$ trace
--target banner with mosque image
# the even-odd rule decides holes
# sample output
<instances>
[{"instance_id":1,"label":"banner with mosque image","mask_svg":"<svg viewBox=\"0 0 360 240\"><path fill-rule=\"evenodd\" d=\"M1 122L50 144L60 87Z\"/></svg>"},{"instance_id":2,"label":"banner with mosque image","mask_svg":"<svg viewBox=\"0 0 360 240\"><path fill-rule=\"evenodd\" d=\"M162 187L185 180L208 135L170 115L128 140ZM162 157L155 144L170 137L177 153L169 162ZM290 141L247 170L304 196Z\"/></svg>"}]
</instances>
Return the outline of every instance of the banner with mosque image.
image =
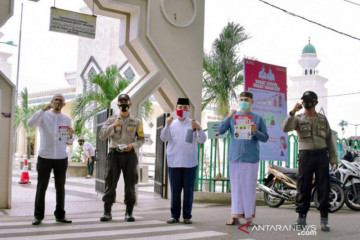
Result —
<instances>
[{"instance_id":1,"label":"banner with mosque image","mask_svg":"<svg viewBox=\"0 0 360 240\"><path fill-rule=\"evenodd\" d=\"M269 140L265 143L260 142L260 160L287 161L288 157L288 135L281 130L281 126L287 114L287 96L286 73L286 68L253 60L245 59L243 60L244 74L244 90L253 93L254 105L253 103L251 111L262 116L266 124L269 136Z\"/></svg>"}]
</instances>

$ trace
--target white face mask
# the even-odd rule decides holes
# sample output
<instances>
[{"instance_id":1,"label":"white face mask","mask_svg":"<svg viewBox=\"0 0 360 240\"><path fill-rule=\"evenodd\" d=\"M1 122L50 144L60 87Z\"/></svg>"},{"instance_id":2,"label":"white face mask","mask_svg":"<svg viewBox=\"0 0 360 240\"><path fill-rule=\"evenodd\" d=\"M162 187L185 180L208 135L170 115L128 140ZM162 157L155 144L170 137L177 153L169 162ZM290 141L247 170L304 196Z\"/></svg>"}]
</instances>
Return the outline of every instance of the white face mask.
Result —
<instances>
[{"instance_id":1,"label":"white face mask","mask_svg":"<svg viewBox=\"0 0 360 240\"><path fill-rule=\"evenodd\" d=\"M177 116L182 118L186 118L190 115L190 111L185 110L181 109L182 110L176 110Z\"/></svg>"}]
</instances>

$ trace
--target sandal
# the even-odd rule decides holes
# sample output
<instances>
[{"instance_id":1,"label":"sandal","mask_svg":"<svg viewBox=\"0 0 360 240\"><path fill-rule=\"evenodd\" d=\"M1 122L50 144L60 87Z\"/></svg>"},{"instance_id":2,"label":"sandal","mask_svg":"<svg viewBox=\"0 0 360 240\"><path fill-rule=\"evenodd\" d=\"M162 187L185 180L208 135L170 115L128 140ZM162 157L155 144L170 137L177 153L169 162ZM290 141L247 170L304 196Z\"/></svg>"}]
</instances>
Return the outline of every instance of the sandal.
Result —
<instances>
[{"instance_id":1,"label":"sandal","mask_svg":"<svg viewBox=\"0 0 360 240\"><path fill-rule=\"evenodd\" d=\"M240 223L238 218L232 218L228 221L226 221L226 225L236 225L240 224Z\"/></svg>"},{"instance_id":2,"label":"sandal","mask_svg":"<svg viewBox=\"0 0 360 240\"><path fill-rule=\"evenodd\" d=\"M248 224L248 226L253 227L253 226L257 226L258 225L255 221L255 219L253 219L249 221L245 224Z\"/></svg>"}]
</instances>

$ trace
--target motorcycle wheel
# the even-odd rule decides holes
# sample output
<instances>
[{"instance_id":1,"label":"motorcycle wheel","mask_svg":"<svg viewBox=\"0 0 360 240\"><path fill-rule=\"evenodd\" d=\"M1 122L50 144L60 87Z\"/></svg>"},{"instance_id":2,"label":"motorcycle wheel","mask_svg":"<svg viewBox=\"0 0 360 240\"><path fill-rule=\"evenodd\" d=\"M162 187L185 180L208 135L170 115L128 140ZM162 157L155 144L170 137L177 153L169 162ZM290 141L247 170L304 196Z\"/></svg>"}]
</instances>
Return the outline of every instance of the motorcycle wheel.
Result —
<instances>
[{"instance_id":1,"label":"motorcycle wheel","mask_svg":"<svg viewBox=\"0 0 360 240\"><path fill-rule=\"evenodd\" d=\"M276 208L280 206L284 203L285 199L284 201L283 199L274 197L269 194L265 192L264 193L264 200L267 206ZM272 185L272 180L271 182L264 184L268 187L272 189L274 189L274 187Z\"/></svg>"},{"instance_id":2,"label":"motorcycle wheel","mask_svg":"<svg viewBox=\"0 0 360 240\"><path fill-rule=\"evenodd\" d=\"M347 189L345 191L345 202L347 206L351 209L356 211L360 211L360 186L359 184L355 184L355 191L354 190L353 186L351 186ZM356 195L358 196L356 199ZM356 191L356 194L355 192Z\"/></svg>"},{"instance_id":3,"label":"motorcycle wheel","mask_svg":"<svg viewBox=\"0 0 360 240\"><path fill-rule=\"evenodd\" d=\"M333 183L331 181L330 185L329 198L330 208L329 212L332 213L338 211L343 205L345 201L345 194L343 189L339 184ZM318 192L316 188L313 195L314 202L316 207L318 208L320 204L318 200Z\"/></svg>"}]
</instances>

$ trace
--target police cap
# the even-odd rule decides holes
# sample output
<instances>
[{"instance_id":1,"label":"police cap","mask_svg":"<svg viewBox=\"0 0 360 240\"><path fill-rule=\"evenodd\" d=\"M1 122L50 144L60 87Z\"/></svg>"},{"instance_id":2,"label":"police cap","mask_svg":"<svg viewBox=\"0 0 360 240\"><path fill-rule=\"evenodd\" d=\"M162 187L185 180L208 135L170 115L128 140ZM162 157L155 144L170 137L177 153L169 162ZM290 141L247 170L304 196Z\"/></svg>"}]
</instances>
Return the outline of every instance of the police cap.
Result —
<instances>
[{"instance_id":1,"label":"police cap","mask_svg":"<svg viewBox=\"0 0 360 240\"><path fill-rule=\"evenodd\" d=\"M317 101L318 99L318 97L316 93L312 91L308 91L304 92L302 98L301 96L302 101L304 99L311 99Z\"/></svg>"},{"instance_id":2,"label":"police cap","mask_svg":"<svg viewBox=\"0 0 360 240\"><path fill-rule=\"evenodd\" d=\"M120 94L118 97L118 102L120 102L120 101L125 99L126 100L131 101L129 96L126 94Z\"/></svg>"}]
</instances>

